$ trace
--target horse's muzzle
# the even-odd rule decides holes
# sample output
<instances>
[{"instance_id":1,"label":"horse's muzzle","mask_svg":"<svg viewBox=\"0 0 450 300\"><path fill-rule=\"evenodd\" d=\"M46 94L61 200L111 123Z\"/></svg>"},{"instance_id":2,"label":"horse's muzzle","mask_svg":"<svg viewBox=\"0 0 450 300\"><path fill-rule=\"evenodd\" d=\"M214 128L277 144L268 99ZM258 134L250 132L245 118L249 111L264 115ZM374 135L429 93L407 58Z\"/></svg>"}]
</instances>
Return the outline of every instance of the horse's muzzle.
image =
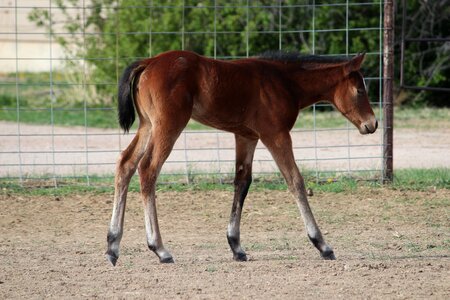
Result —
<instances>
[{"instance_id":1,"label":"horse's muzzle","mask_svg":"<svg viewBox=\"0 0 450 300\"><path fill-rule=\"evenodd\" d=\"M378 127L378 121L374 118L373 120L366 122L362 123L359 129L360 133L363 134L371 134L375 132Z\"/></svg>"}]
</instances>

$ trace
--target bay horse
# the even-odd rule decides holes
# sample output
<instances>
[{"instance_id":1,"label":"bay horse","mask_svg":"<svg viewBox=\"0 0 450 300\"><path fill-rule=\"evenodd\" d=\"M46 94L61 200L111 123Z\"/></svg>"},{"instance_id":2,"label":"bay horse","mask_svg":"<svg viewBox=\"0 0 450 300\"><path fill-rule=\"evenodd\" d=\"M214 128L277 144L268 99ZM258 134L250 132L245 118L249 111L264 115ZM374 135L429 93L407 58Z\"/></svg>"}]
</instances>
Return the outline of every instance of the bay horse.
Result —
<instances>
[{"instance_id":1,"label":"bay horse","mask_svg":"<svg viewBox=\"0 0 450 300\"><path fill-rule=\"evenodd\" d=\"M107 236L107 258L114 266L119 256L119 245L123 234L124 216L129 181L138 168L145 218L145 225L148 248L157 255L161 263L172 263L173 258L163 245L157 218L155 189L157 178L163 164L168 157L176 140L191 118L214 128L234 133L236 145L236 158L233 202L227 232L228 241L235 261L244 261L248 258L240 244L240 224L243 205L252 180L252 160L258 140L262 141L272 155L288 185L290 192L294 195L309 238L324 259L336 259L333 250L325 241L309 206L304 181L295 161L290 133L300 110L321 100L328 101L364 134L374 133L378 124L370 104L360 68L364 58L364 53L350 58L341 58L317 56L303 56L295 53L269 52L256 57L229 61L217 60L186 51L169 51L152 58L136 61L126 68L119 82L118 103L119 124L127 133L135 119L135 110L139 118L139 126L136 134L128 147L120 154L116 167L114 203L111 221Z\"/></svg>"}]
</instances>

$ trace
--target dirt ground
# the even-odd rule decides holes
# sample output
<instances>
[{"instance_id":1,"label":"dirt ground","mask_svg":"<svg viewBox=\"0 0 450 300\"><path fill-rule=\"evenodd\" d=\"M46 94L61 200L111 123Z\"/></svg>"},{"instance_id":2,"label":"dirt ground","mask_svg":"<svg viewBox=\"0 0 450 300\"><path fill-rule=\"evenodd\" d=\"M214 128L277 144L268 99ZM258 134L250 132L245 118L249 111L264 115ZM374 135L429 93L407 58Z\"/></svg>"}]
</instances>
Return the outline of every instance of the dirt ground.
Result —
<instances>
[{"instance_id":1,"label":"dirt ground","mask_svg":"<svg viewBox=\"0 0 450 300\"><path fill-rule=\"evenodd\" d=\"M355 193L317 193L309 200L328 243L334 246L337 261L323 261L307 239L294 201L287 191L251 191L245 205L240 238L251 261L234 263L225 236L232 195L229 191L158 192L158 203L160 223L165 244L175 257L175 264L162 265L146 247L141 202L137 193L129 195L121 253L117 266L113 267L105 260L106 236L112 205L112 194L85 194L65 196L29 196L14 194L5 189L0 193L0 299L64 298L199 299L273 299L361 298L372 299L450 299L450 227L449 208L450 190L430 190L426 192L396 191L385 189L358 188Z\"/></svg>"}]
</instances>

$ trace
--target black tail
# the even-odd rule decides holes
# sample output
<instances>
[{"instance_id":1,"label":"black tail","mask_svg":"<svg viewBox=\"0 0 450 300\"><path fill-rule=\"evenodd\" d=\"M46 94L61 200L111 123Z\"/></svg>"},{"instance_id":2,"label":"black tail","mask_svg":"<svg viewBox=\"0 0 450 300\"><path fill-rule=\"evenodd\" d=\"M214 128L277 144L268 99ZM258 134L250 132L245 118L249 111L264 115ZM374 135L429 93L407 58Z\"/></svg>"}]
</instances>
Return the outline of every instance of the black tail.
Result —
<instances>
[{"instance_id":1,"label":"black tail","mask_svg":"<svg viewBox=\"0 0 450 300\"><path fill-rule=\"evenodd\" d=\"M118 93L118 115L119 123L122 129L127 133L135 120L135 116L134 97L136 89L136 84L142 71L145 69L146 65L141 61L136 61L128 66L124 71L121 78L119 82Z\"/></svg>"}]
</instances>

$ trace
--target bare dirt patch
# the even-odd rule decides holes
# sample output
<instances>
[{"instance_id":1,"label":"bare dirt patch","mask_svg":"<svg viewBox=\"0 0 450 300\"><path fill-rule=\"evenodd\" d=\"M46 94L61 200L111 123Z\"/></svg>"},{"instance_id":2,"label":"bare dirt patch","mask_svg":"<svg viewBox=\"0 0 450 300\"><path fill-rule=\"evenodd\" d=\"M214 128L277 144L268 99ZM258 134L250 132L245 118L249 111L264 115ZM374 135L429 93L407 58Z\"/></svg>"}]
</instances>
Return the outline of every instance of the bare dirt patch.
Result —
<instances>
[{"instance_id":1,"label":"bare dirt patch","mask_svg":"<svg viewBox=\"0 0 450 300\"><path fill-rule=\"evenodd\" d=\"M174 256L176 264L162 266L153 254L146 249L142 209L139 194L129 194L121 256L116 267L110 266L105 259L106 233L110 217L112 196L107 194L90 194L63 196L24 196L3 191L0 197L0 295L0 299L49 298L149 298L156 299L179 298L185 299L202 298L228 299L232 297L265 299L276 298L300 299L333 298L415 298L450 299L449 203L450 190L419 192L359 188L354 194L318 193L311 198L311 204L326 238L334 248L338 261L322 261L307 239L293 199L288 192L266 191L251 192L246 203L242 223L242 243L250 258L250 262L238 263L233 261L225 236L231 202L231 191L158 192L160 223L165 243Z\"/></svg>"}]
</instances>

